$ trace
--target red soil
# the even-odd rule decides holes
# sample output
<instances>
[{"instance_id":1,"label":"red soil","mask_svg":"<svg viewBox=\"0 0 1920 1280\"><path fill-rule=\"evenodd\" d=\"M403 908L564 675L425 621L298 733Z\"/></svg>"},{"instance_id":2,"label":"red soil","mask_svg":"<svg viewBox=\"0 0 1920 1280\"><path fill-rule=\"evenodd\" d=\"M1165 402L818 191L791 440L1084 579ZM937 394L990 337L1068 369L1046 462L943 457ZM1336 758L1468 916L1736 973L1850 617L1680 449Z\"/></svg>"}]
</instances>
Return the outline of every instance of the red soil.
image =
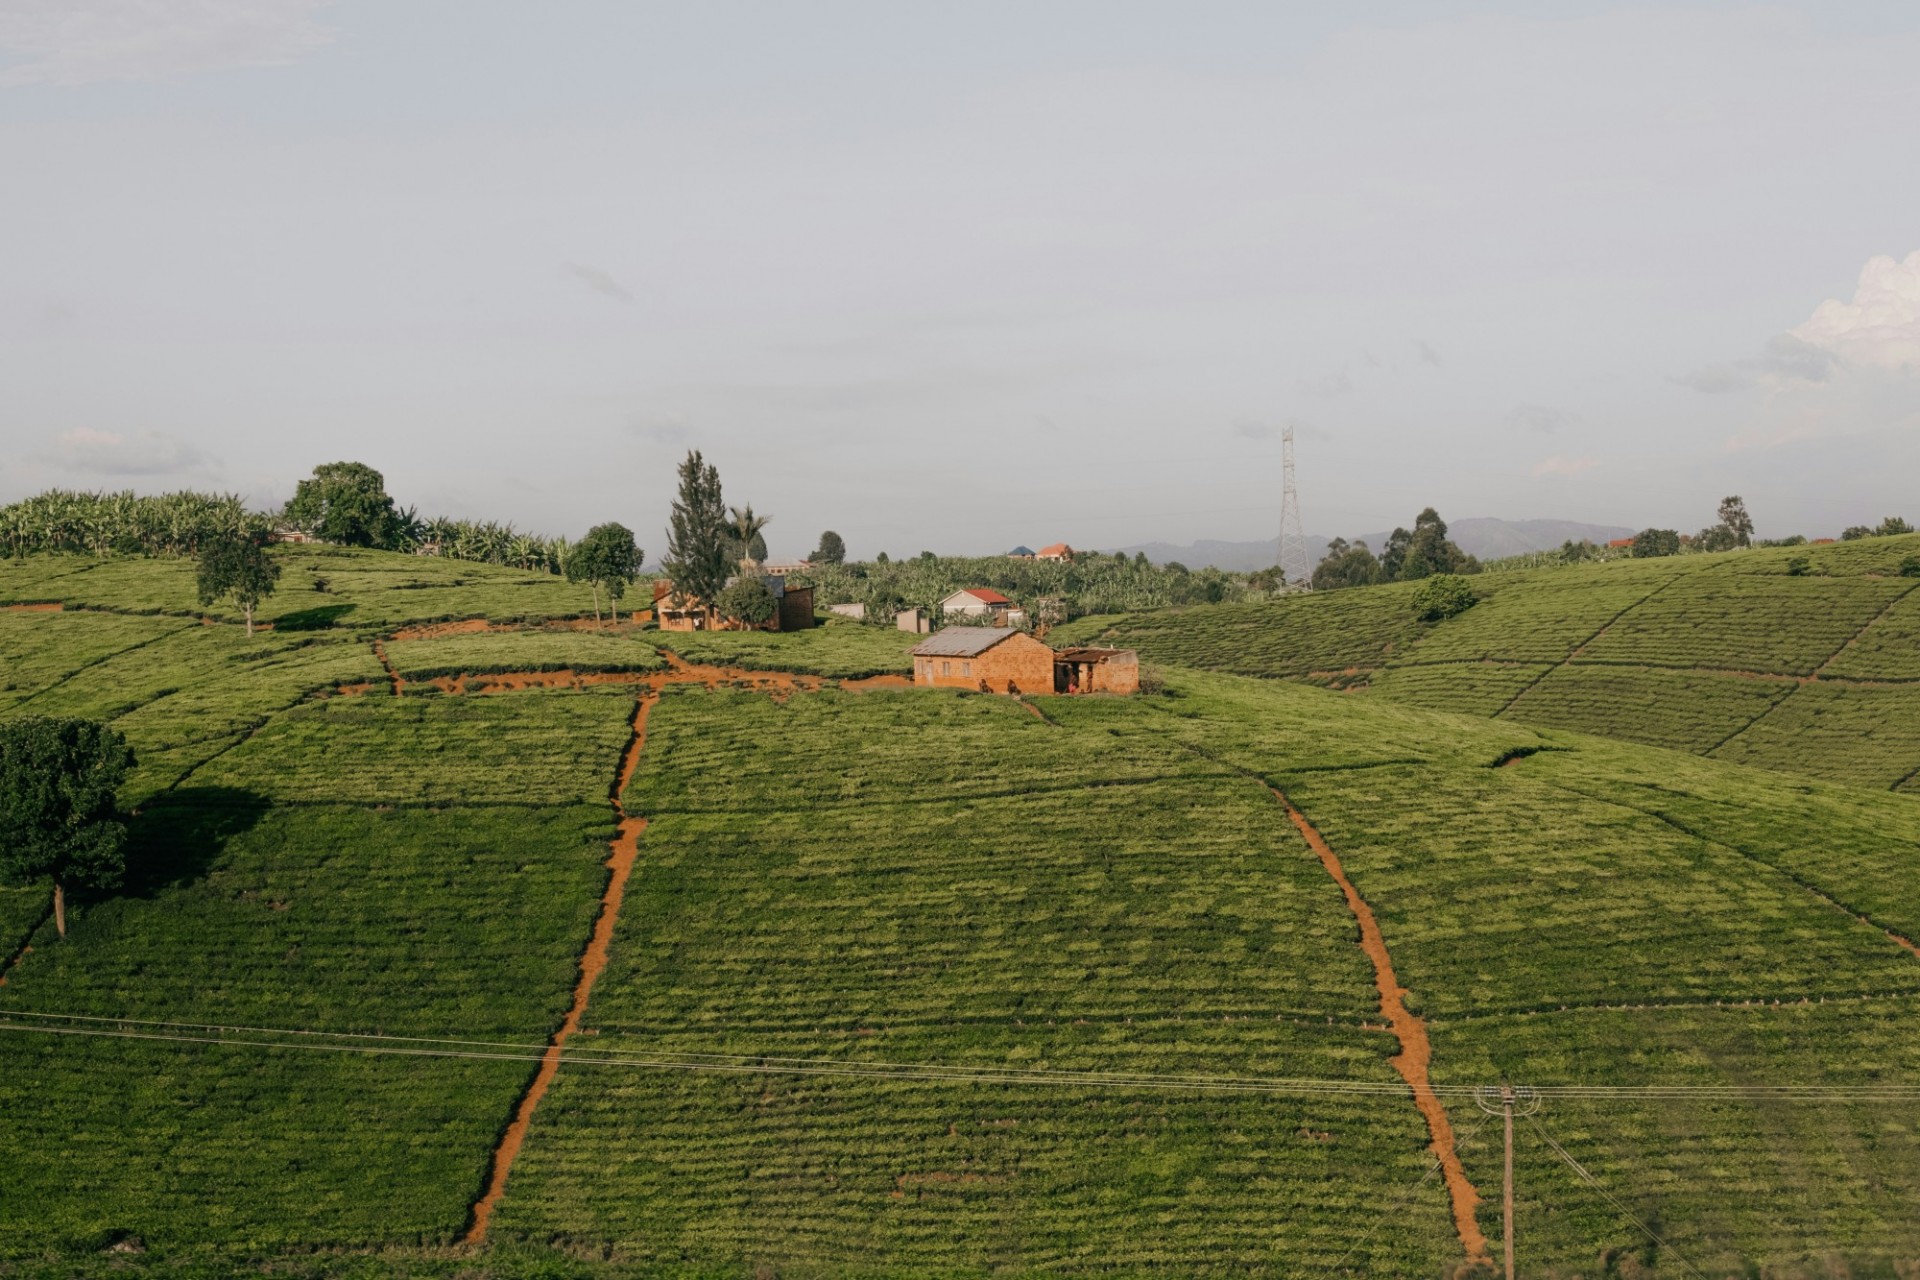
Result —
<instances>
[{"instance_id":1,"label":"red soil","mask_svg":"<svg viewBox=\"0 0 1920 1280\"><path fill-rule=\"evenodd\" d=\"M7 611L28 612L56 612L63 611L64 607L62 603L53 602L49 603L33 603L11 604L0 607Z\"/></svg>"},{"instance_id":2,"label":"red soil","mask_svg":"<svg viewBox=\"0 0 1920 1280\"><path fill-rule=\"evenodd\" d=\"M1413 1092L1415 1103L1428 1125L1431 1151L1441 1166L1459 1239L1471 1260L1488 1258L1487 1240L1478 1226L1474 1211L1481 1197L1466 1175L1458 1157L1448 1114L1431 1087L1428 1071L1432 1052L1423 1021L1405 1008L1405 989L1398 984L1387 947L1371 908L1348 879L1336 854L1301 812L1276 788L1269 788L1342 891L1361 932L1361 945L1374 967L1381 1008L1402 1048L1391 1061Z\"/></svg>"},{"instance_id":3,"label":"red soil","mask_svg":"<svg viewBox=\"0 0 1920 1280\"><path fill-rule=\"evenodd\" d=\"M487 1189L473 1207L471 1220L462 1242L476 1244L484 1242L492 1213L504 1195L511 1167L525 1140L535 1110L558 1071L565 1042L578 1031L594 984L607 965L612 934L623 902L625 888L638 853L638 842L647 820L627 815L619 798L636 769L644 742L646 719L658 693L642 694L636 705L631 737L617 770L612 799L618 826L605 864L610 874L591 937L583 954L571 1005L543 1054L531 1085L519 1102L494 1154Z\"/></svg>"}]
</instances>

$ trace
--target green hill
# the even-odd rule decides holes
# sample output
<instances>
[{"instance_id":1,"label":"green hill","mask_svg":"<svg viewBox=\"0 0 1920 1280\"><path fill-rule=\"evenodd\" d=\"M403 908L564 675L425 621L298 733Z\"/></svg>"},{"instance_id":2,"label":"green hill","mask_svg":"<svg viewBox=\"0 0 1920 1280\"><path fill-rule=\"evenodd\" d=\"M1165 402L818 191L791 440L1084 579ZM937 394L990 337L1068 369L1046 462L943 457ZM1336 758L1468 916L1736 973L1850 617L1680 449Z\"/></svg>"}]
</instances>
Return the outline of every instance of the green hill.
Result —
<instances>
[{"instance_id":1,"label":"green hill","mask_svg":"<svg viewBox=\"0 0 1920 1280\"><path fill-rule=\"evenodd\" d=\"M1049 637L1058 643L1101 637L1165 664L1325 684L1441 710L1609 736L1874 788L1920 790L1920 576L1903 576L1903 565L1920 564L1920 535L1492 574L1471 579L1480 599L1472 609L1436 624L1419 620L1411 604L1412 583L1250 603L1076 620Z\"/></svg>"},{"instance_id":2,"label":"green hill","mask_svg":"<svg viewBox=\"0 0 1920 1280\"><path fill-rule=\"evenodd\" d=\"M1920 952L1920 799L1890 792L1898 739L1833 728L1823 762L1867 787L1750 766L1710 734L1738 714L1769 723L1812 695L1897 692L1911 581L1879 575L1914 539L1802 550L1831 576L1788 576L1770 552L1483 579L1484 600L1437 627L1416 623L1398 587L1099 621L1164 665L1164 689L1147 697L1018 701L960 693L835 687L834 680L902 668L913 637L845 626L788 636L680 636L559 626L591 608L582 589L511 571L370 553L289 550L272 632L204 621L179 563L50 557L0 563L0 602L62 603L62 610L0 610L0 718L42 712L112 717L141 753L131 830L145 870L122 894L74 906L68 940L54 940L43 890L0 890L0 1274L589 1276L1446 1275L1499 1228L1500 1135L1471 1092L1504 1080L1554 1091L1518 1136L1519 1261L1526 1275L1892 1274L1920 1257ZM1589 685L1586 735L1528 707L1538 694L1598 678L1642 681L1663 721ZM1675 694L1736 662L1775 703ZM509 1172L483 1244L461 1242L501 1160ZM645 817L629 870L606 844L626 817ZM1779 719L1783 764L1816 738ZM546 1045L566 1032L557 1067L532 1095ZM689 673L659 651L735 670Z\"/></svg>"}]
</instances>

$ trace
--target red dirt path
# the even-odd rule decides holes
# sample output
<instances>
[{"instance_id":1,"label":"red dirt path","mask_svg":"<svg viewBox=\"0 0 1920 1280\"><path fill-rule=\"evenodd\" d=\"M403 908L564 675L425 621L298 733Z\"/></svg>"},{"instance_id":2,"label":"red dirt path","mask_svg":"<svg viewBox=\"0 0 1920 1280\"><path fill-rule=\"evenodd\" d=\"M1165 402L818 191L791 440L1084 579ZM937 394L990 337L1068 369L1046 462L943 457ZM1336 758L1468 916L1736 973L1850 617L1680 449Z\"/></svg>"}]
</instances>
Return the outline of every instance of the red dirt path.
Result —
<instances>
[{"instance_id":1,"label":"red dirt path","mask_svg":"<svg viewBox=\"0 0 1920 1280\"><path fill-rule=\"evenodd\" d=\"M1397 981L1390 956L1371 908L1346 876L1340 860L1322 836L1278 788L1268 788L1286 809L1288 816L1341 889L1361 931L1361 946L1374 966L1380 1006L1402 1048L1390 1061L1413 1091L1415 1103L1427 1123L1431 1140L1429 1148L1441 1165L1460 1242L1472 1261L1489 1258L1487 1240L1478 1226L1475 1211L1481 1197L1465 1173L1456 1151L1449 1116L1431 1086L1428 1071L1432 1051L1423 1020L1405 1009L1405 990Z\"/></svg>"},{"instance_id":2,"label":"red dirt path","mask_svg":"<svg viewBox=\"0 0 1920 1280\"><path fill-rule=\"evenodd\" d=\"M564 1044L578 1030L594 984L608 962L611 939L647 820L628 815L619 799L637 766L645 738L645 727L649 711L658 698L657 690L639 697L632 723L632 735L619 763L612 795L618 826L605 864L610 874L589 942L583 954L570 1008L546 1048L530 1086L520 1100L494 1154L487 1189L473 1207L471 1220L461 1242L473 1244L484 1242L493 1211L503 1197L513 1163L524 1143L534 1112L559 1069Z\"/></svg>"}]
</instances>

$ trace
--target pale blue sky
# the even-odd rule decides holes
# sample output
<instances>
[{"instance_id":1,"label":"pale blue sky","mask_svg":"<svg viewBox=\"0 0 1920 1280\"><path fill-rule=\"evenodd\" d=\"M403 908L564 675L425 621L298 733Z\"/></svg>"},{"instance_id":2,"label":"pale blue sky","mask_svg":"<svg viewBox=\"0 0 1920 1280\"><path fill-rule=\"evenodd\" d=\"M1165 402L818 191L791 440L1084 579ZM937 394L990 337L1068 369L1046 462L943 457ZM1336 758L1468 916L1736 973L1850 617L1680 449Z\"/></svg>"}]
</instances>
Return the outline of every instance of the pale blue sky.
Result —
<instances>
[{"instance_id":1,"label":"pale blue sky","mask_svg":"<svg viewBox=\"0 0 1920 1280\"><path fill-rule=\"evenodd\" d=\"M676 458L693 444L719 464L730 496L772 513L775 552L802 552L830 525L860 553L1271 536L1277 513L1277 427L1297 422L1306 525L1326 535L1389 527L1431 502L1444 512L1699 527L1723 492L1744 492L1764 532L1824 532L1889 512L1920 513L1920 185L1920 13L1910 5L1673 6L1140 4L313 4L291 0L0 0L0 501L48 486L219 486L272 502L316 462L355 457L381 468L403 503L561 533L619 517L656 556ZM1861 305L1786 338L1885 256Z\"/></svg>"}]
</instances>

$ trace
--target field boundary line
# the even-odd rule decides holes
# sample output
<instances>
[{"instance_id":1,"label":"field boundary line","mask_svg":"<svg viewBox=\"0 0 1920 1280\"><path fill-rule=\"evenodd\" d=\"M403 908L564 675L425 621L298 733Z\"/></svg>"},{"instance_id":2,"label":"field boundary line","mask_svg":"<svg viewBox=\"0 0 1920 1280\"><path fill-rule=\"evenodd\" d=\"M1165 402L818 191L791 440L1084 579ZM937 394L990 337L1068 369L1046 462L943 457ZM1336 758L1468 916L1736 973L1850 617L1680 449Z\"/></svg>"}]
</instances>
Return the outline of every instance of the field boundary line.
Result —
<instances>
[{"instance_id":1,"label":"field boundary line","mask_svg":"<svg viewBox=\"0 0 1920 1280\"><path fill-rule=\"evenodd\" d=\"M1890 599L1884 607L1864 624L1833 653L1814 670L1809 679L1821 679L1824 671L1843 656L1874 626L1886 617L1894 608L1920 588L1920 581L1916 581Z\"/></svg>"},{"instance_id":2,"label":"field boundary line","mask_svg":"<svg viewBox=\"0 0 1920 1280\"><path fill-rule=\"evenodd\" d=\"M1726 850L1755 864L1774 872L1832 908L1882 933L1887 939L1920 959L1920 945L1853 906L1838 899L1793 871L1727 840L1705 835L1657 809L1643 807L1615 797L1588 792L1559 781L1547 779L1548 785L1569 793L1616 806L1650 817L1693 839Z\"/></svg>"},{"instance_id":3,"label":"field boundary line","mask_svg":"<svg viewBox=\"0 0 1920 1280\"><path fill-rule=\"evenodd\" d=\"M1821 673L1848 650L1873 626L1889 613L1894 606L1920 588L1919 582L1897 594L1877 613L1864 624L1833 653L1804 678L1797 678L1796 684L1745 724L1700 754L1708 758L1746 733L1782 706L1803 689L1815 683L1825 684L1866 685L1871 683L1844 678L1824 678ZM1896 782L1890 790L1898 787L1902 782Z\"/></svg>"},{"instance_id":4,"label":"field boundary line","mask_svg":"<svg viewBox=\"0 0 1920 1280\"><path fill-rule=\"evenodd\" d=\"M191 629L195 624L187 623L94 659L71 671L54 682L29 694L11 705L8 709L10 714L41 696L65 685L91 669L107 662Z\"/></svg>"},{"instance_id":5,"label":"field boundary line","mask_svg":"<svg viewBox=\"0 0 1920 1280\"><path fill-rule=\"evenodd\" d=\"M1652 998L1639 1002L1607 1003L1594 1002L1430 1016L1431 1025L1443 1028L1467 1023L1607 1012L1655 1012L1665 1010L1735 1010L1896 1001L1920 1001L1920 987L1880 992L1853 992L1834 994L1744 998L1702 999L1668 999Z\"/></svg>"},{"instance_id":6,"label":"field boundary line","mask_svg":"<svg viewBox=\"0 0 1920 1280\"><path fill-rule=\"evenodd\" d=\"M1489 718L1497 719L1503 716L1528 693L1557 672L1575 661L1594 643L1601 638L1622 618L1678 582L1708 571L1703 569L1690 572L1679 570L1644 595L1632 601L1606 620L1597 630L1575 646L1564 658L1553 664L1517 692Z\"/></svg>"}]
</instances>

